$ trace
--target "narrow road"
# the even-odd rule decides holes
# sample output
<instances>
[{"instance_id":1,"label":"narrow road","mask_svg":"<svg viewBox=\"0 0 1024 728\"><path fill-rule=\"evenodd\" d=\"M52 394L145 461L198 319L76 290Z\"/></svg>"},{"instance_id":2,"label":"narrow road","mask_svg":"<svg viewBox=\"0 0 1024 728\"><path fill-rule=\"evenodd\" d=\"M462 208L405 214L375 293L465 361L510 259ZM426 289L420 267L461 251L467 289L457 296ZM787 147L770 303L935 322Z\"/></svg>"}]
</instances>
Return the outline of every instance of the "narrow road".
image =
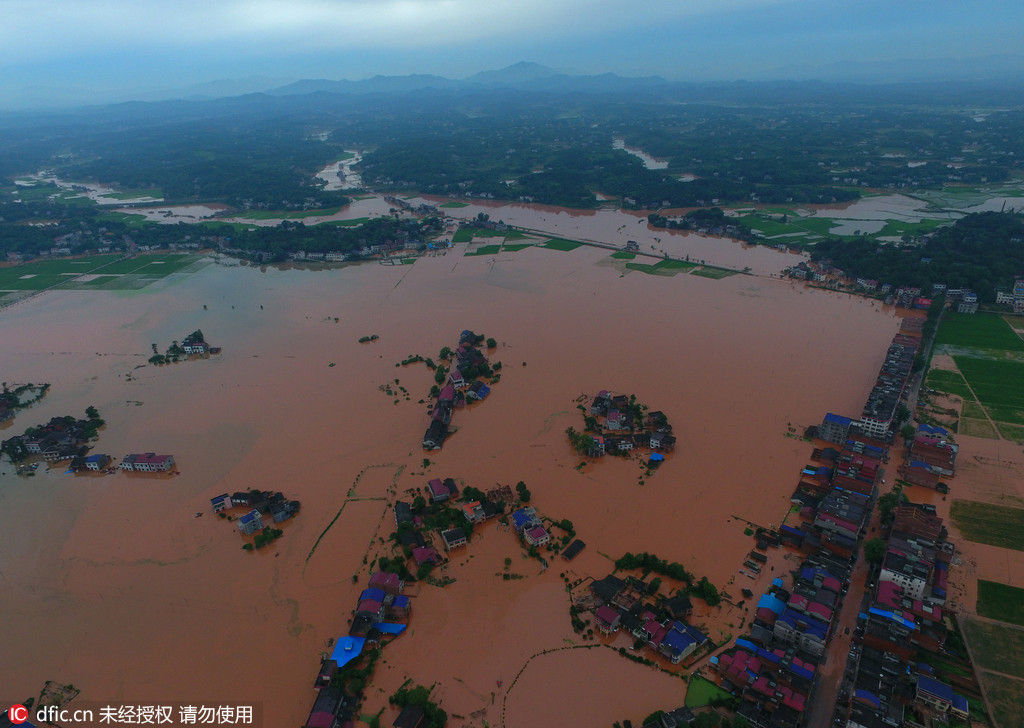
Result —
<instances>
[{"instance_id":1,"label":"narrow road","mask_svg":"<svg viewBox=\"0 0 1024 728\"><path fill-rule=\"evenodd\" d=\"M845 671L860 608L869 571L867 562L862 555L852 572L848 591L844 599L833 639L823 655L824 663L819 665L817 689L808 712L807 724L809 728L827 728L831 725ZM877 510L871 518L872 527L878 527ZM851 634L845 633L848 628Z\"/></svg>"}]
</instances>

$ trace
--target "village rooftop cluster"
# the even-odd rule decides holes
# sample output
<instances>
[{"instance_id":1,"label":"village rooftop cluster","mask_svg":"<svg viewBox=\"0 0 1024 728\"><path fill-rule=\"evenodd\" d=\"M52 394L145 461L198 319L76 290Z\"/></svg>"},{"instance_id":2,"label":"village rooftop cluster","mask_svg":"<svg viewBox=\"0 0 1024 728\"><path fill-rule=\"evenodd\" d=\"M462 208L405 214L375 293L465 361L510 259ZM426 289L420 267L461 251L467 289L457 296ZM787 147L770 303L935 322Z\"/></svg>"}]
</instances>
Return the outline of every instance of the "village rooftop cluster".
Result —
<instances>
[{"instance_id":1,"label":"village rooftop cluster","mask_svg":"<svg viewBox=\"0 0 1024 728\"><path fill-rule=\"evenodd\" d=\"M381 557L365 588L358 597L346 635L337 640L330 656L323 659L314 684L317 695L304 728L342 728L352 725L381 648L406 630L412 614L412 600L404 593L409 581L429 580L432 569L443 561L438 548L448 553L467 546L474 525L496 518L506 519L506 508L529 499L529 492L521 482L514 490L506 484L484 492L471 487L459 488L453 478L432 478L412 502L398 500L394 505L395 531L393 538L401 554L391 558ZM523 506L510 513L511 526L528 550L551 543L552 537L535 508ZM421 702L400 704L401 710L393 725L397 728L421 728L428 725L428 708ZM583 549L583 543L577 540L563 555L570 558ZM225 494L213 500L220 504L234 501L237 494L229 497ZM409 570L410 562L417 568L415 578Z\"/></svg>"},{"instance_id":2,"label":"village rooftop cluster","mask_svg":"<svg viewBox=\"0 0 1024 728\"><path fill-rule=\"evenodd\" d=\"M470 401L482 401L490 394L490 387L479 377L493 374L487 358L480 349L485 337L470 330L464 330L460 336L458 348L454 352L455 364L445 380L446 370L442 363L435 372L440 388L436 395L436 402L431 411L431 421L424 435L422 443L424 450L440 449L449 435L453 411L456 407L463 407ZM451 355L446 348L442 353L441 360L450 360Z\"/></svg>"},{"instance_id":3,"label":"village rooftop cluster","mask_svg":"<svg viewBox=\"0 0 1024 728\"><path fill-rule=\"evenodd\" d=\"M597 458L608 454L626 454L638 447L652 450L647 463L650 468L657 468L664 460L664 453L673 451L677 441L672 432L672 427L664 413L660 411L647 412L645 406L637 403L635 395L614 394L607 390L601 390L593 399L588 409L578 405L584 412L584 433L578 433L571 427L566 431L571 443L579 453Z\"/></svg>"}]
</instances>

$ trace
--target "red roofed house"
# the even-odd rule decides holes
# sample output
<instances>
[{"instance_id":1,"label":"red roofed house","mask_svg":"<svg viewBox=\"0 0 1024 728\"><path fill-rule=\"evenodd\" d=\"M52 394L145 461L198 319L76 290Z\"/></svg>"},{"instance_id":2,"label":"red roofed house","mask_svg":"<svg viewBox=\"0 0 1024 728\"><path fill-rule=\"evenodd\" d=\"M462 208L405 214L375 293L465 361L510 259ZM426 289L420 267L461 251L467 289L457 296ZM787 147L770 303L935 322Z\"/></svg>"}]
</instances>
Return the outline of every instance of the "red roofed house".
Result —
<instances>
[{"instance_id":1,"label":"red roofed house","mask_svg":"<svg viewBox=\"0 0 1024 728\"><path fill-rule=\"evenodd\" d=\"M597 609L594 613L599 629L606 634L610 634L618 630L621 619L621 614L613 608L607 605L603 605Z\"/></svg>"},{"instance_id":2,"label":"red roofed house","mask_svg":"<svg viewBox=\"0 0 1024 728\"><path fill-rule=\"evenodd\" d=\"M524 532L524 537L527 543L532 546L539 546L548 543L550 540L550 534L541 526L535 526L528 529Z\"/></svg>"},{"instance_id":3,"label":"red roofed house","mask_svg":"<svg viewBox=\"0 0 1024 728\"><path fill-rule=\"evenodd\" d=\"M386 593L392 595L397 595L401 593L404 586L404 583L398 575L386 572L378 571L371 576L369 583L370 588L379 588Z\"/></svg>"},{"instance_id":4,"label":"red roofed house","mask_svg":"<svg viewBox=\"0 0 1024 728\"><path fill-rule=\"evenodd\" d=\"M426 563L440 563L441 559L434 548L429 546L414 548L411 554L419 567Z\"/></svg>"}]
</instances>

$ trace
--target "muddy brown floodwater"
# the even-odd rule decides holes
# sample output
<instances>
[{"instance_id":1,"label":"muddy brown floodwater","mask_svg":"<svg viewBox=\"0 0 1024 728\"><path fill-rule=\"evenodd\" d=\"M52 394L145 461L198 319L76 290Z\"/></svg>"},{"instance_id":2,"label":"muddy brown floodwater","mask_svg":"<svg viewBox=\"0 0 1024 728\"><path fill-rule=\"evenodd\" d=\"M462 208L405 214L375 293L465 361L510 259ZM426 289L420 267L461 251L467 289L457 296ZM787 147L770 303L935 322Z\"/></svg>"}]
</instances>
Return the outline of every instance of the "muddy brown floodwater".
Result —
<instances>
[{"instance_id":1,"label":"muddy brown floodwater","mask_svg":"<svg viewBox=\"0 0 1024 728\"><path fill-rule=\"evenodd\" d=\"M751 246L729 238L712 237L690 232L653 228L648 225L646 213L614 209L583 210L535 204L475 201L466 207L444 209L446 215L465 220L474 218L480 213L487 213L492 220L502 220L507 224L570 239L601 242L624 246L627 241L636 241L641 252L659 256L663 255L737 269L749 268L756 274L776 273L803 260L803 256L763 246ZM432 198L427 200L436 203L446 198Z\"/></svg>"},{"instance_id":2,"label":"muddy brown floodwater","mask_svg":"<svg viewBox=\"0 0 1024 728\"><path fill-rule=\"evenodd\" d=\"M172 478L70 476L59 468L24 479L0 463L0 508L5 515L0 567L4 697L25 698L51 679L81 687L82 699L113 702L262 701L266 727L300 725L312 703L312 680L328 641L344 633L371 558L394 527L389 505L400 491L421 487L431 475L452 475L478 487L526 480L543 515L570 519L589 548L568 568L559 558L544 572L498 523L487 524L441 573L456 580L445 589L424 585L414 592L410 630L386 648L365 707L376 711L407 677L436 689L454 725L524 726L583 716L588 724L642 716L681 701L683 681L622 659L606 648L537 653L584 643L572 632L561 572L600 578L623 551L652 551L722 585L734 576L751 544L739 518L770 526L782 517L809 446L785 432L819 421L824 411L858 411L899 321L873 302L765 278L620 275L602 250L583 247L569 253L535 248L497 256L463 257L461 247L405 266L362 265L316 272L210 265L130 293L54 291L5 310L0 319L0 368L6 381L52 381L50 393L3 434L95 404L107 422L95 452L161 451L174 454L181 474ZM630 393L669 416L680 442L661 470L640 486L638 462L609 458L578 471L563 430L580 422L574 398L604 388ZM498 339L502 378L487 401L457 414L458 429L424 474L420 443L427 419L421 403L433 379L423 366L395 367L409 353L433 355L466 327ZM280 490L303 504L282 538L260 553L245 553L234 526L211 515L210 497L252 487ZM152 342L162 347L198 327L224 352L218 357L158 368L145 364ZM397 377L414 397L396 403L377 388ZM522 579L502 579L505 557ZM774 251L736 249L755 258Z\"/></svg>"}]
</instances>

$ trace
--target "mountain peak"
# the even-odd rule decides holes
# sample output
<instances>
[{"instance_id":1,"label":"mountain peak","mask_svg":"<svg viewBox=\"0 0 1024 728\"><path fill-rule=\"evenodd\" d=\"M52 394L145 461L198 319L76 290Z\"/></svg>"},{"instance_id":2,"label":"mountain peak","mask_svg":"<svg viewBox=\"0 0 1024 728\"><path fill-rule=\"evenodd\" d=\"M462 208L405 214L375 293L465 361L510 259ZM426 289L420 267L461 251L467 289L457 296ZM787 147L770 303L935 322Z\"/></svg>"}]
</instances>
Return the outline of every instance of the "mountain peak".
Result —
<instances>
[{"instance_id":1,"label":"mountain peak","mask_svg":"<svg viewBox=\"0 0 1024 728\"><path fill-rule=\"evenodd\" d=\"M500 83L521 83L554 76L560 73L554 69L531 61L521 61L501 69L485 71L480 72L465 79L466 82L487 84Z\"/></svg>"}]
</instances>

